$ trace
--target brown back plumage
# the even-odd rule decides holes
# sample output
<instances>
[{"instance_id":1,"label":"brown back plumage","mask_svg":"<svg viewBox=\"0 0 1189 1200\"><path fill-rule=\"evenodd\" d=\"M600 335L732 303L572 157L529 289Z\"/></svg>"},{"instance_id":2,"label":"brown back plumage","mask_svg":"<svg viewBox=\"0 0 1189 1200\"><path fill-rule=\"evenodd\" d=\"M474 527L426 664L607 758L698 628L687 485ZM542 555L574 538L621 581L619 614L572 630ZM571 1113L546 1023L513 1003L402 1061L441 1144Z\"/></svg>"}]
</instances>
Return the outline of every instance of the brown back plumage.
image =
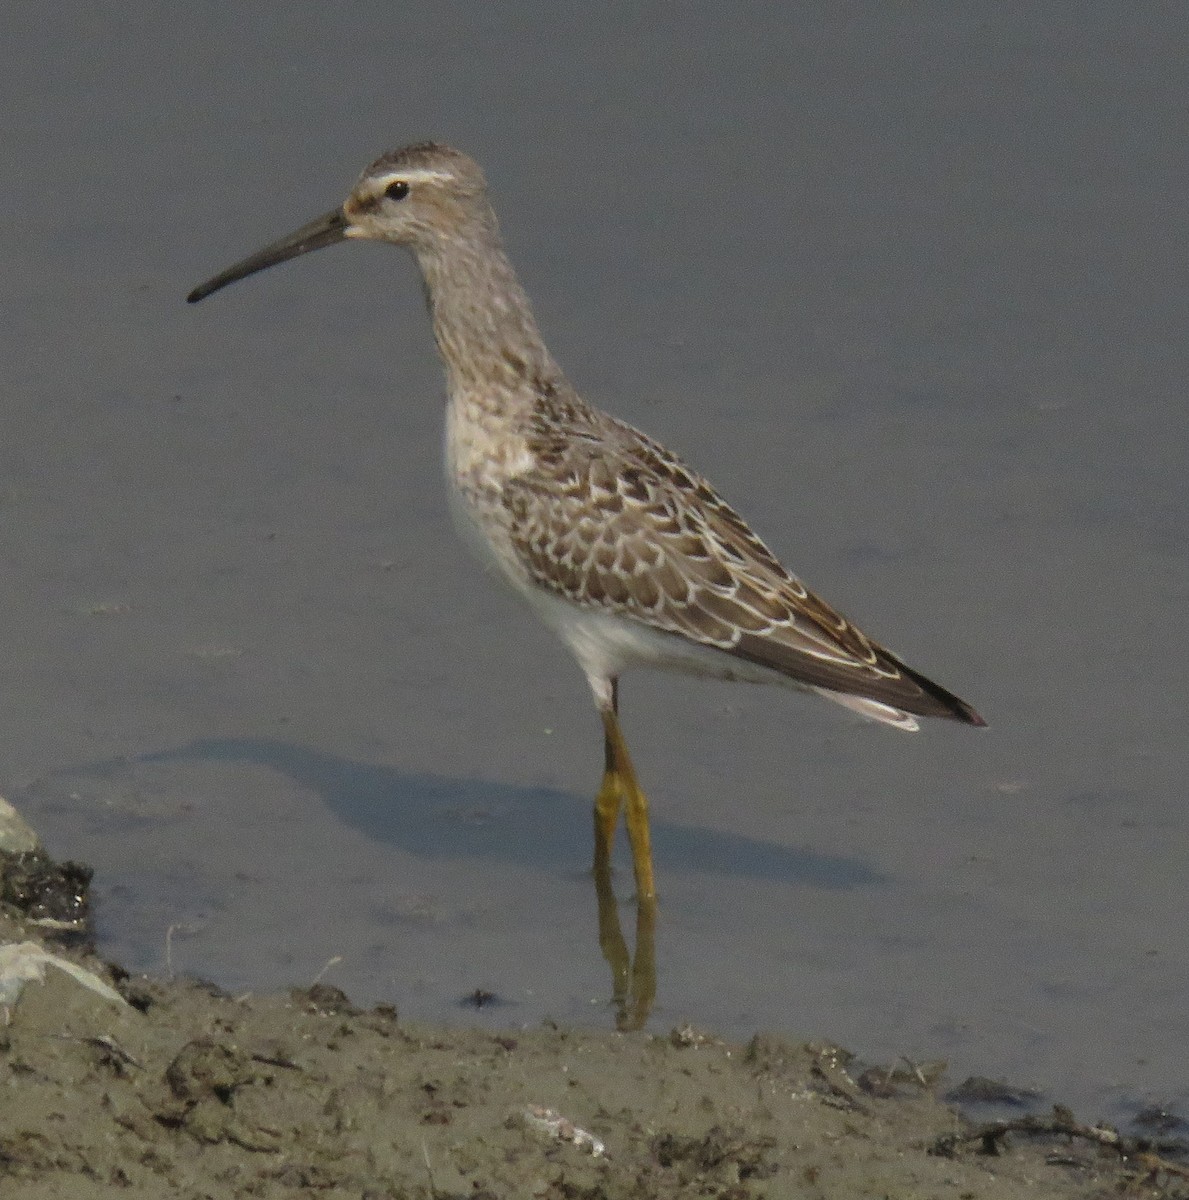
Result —
<instances>
[{"instance_id":1,"label":"brown back plumage","mask_svg":"<svg viewBox=\"0 0 1189 1200\"><path fill-rule=\"evenodd\" d=\"M537 467L507 485L505 493L515 548L536 584L581 606L610 610L658 630L726 653L809 686L872 699L915 714L983 723L968 704L913 670L860 631L788 572L741 518L705 480L648 436L586 405L570 392L542 396L527 441Z\"/></svg>"}]
</instances>

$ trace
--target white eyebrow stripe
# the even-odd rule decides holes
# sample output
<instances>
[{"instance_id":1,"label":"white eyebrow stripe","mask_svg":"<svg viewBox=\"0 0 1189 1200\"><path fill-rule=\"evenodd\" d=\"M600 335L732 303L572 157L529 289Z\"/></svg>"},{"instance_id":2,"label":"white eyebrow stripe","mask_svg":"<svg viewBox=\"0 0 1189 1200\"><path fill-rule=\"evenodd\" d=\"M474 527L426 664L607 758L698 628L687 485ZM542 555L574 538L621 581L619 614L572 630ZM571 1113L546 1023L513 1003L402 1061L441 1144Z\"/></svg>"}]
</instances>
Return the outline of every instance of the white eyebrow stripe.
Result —
<instances>
[{"instance_id":1,"label":"white eyebrow stripe","mask_svg":"<svg viewBox=\"0 0 1189 1200\"><path fill-rule=\"evenodd\" d=\"M393 182L401 181L411 183L433 181L443 181L451 178L451 174L445 171L428 168L413 168L406 170L389 172L381 176L375 177L375 182L383 187Z\"/></svg>"}]
</instances>

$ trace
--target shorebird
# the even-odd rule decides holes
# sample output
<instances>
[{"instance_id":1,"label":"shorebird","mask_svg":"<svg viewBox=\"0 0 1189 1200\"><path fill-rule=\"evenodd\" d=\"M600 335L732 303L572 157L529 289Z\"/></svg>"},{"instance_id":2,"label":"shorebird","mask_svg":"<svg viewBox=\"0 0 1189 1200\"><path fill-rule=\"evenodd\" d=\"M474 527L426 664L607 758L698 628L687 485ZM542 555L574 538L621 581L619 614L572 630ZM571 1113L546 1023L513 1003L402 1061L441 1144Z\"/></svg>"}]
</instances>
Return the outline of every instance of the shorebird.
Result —
<instances>
[{"instance_id":1,"label":"shorebird","mask_svg":"<svg viewBox=\"0 0 1189 1200\"><path fill-rule=\"evenodd\" d=\"M419 266L447 383L446 468L452 513L465 540L558 634L585 673L603 722L605 769L594 807L596 878L608 878L611 848L621 809L625 811L639 901L653 903L656 893L647 806L618 719L618 679L625 668L647 666L736 681L778 683L816 693L872 720L909 732L918 729L917 716L948 718L978 727L986 724L972 707L869 638L790 573L709 483L654 439L582 401L547 349L524 291L507 257L482 170L470 157L446 145L423 142L384 154L365 169L342 205L216 275L188 295L191 304L249 275L314 250L352 239L384 242L410 248Z\"/></svg>"}]
</instances>

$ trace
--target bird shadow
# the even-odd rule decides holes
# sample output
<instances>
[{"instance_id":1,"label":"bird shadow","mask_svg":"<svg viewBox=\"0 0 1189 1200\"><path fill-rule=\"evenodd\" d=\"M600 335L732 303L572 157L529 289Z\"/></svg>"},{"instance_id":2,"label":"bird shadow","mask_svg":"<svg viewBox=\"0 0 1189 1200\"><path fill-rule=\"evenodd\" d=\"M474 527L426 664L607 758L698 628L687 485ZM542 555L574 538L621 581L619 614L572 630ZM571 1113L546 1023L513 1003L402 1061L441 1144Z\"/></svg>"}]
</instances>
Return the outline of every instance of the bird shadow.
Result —
<instances>
[{"instance_id":1,"label":"bird shadow","mask_svg":"<svg viewBox=\"0 0 1189 1200\"><path fill-rule=\"evenodd\" d=\"M378 843L396 845L409 854L428 859L467 857L503 861L547 870L574 859L575 847L587 845L591 799L550 788L512 785L482 779L403 771L386 765L360 761L278 739L233 737L195 740L178 747L119 760L124 765L194 762L249 764L268 767L316 794L340 821ZM653 831L658 854L671 869L795 883L821 888L846 890L883 885L887 878L862 861L725 832L654 820ZM115 761L102 764L108 771L117 768Z\"/></svg>"},{"instance_id":2,"label":"bird shadow","mask_svg":"<svg viewBox=\"0 0 1189 1200\"><path fill-rule=\"evenodd\" d=\"M117 779L140 766L195 763L263 766L288 778L305 791L313 792L340 821L378 843L390 844L423 859L470 857L514 863L540 871L574 860L576 848L591 845L591 800L552 788L517 786L480 779L404 771L384 764L364 762L279 739L260 737L199 738L174 748L77 765L40 782L55 791L66 779ZM767 880L837 890L879 887L887 878L860 860L795 848L747 836L667 822L653 822L654 844L663 868ZM650 1015L657 989L655 941L657 906L655 898L635 901L634 950L624 936L608 861L593 871L600 950L610 969L617 1027L641 1029Z\"/></svg>"}]
</instances>

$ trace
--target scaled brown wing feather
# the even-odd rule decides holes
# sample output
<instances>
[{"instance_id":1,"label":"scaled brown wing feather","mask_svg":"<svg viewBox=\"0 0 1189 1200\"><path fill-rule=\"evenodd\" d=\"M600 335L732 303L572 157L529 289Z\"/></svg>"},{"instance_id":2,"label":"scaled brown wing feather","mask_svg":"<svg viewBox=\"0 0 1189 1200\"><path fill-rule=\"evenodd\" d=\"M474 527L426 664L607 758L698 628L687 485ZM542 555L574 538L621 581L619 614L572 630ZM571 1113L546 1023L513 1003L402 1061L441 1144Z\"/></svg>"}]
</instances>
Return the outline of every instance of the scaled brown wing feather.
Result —
<instances>
[{"instance_id":1,"label":"scaled brown wing feather","mask_svg":"<svg viewBox=\"0 0 1189 1200\"><path fill-rule=\"evenodd\" d=\"M918 714L963 717L954 707L965 705L878 646L786 571L735 511L709 485L666 450L636 430L579 405L567 406L568 420L560 421L556 401L547 419L535 424L528 445L538 467L518 477L503 493L515 548L536 584L579 605L615 612L813 686L871 698Z\"/></svg>"}]
</instances>

